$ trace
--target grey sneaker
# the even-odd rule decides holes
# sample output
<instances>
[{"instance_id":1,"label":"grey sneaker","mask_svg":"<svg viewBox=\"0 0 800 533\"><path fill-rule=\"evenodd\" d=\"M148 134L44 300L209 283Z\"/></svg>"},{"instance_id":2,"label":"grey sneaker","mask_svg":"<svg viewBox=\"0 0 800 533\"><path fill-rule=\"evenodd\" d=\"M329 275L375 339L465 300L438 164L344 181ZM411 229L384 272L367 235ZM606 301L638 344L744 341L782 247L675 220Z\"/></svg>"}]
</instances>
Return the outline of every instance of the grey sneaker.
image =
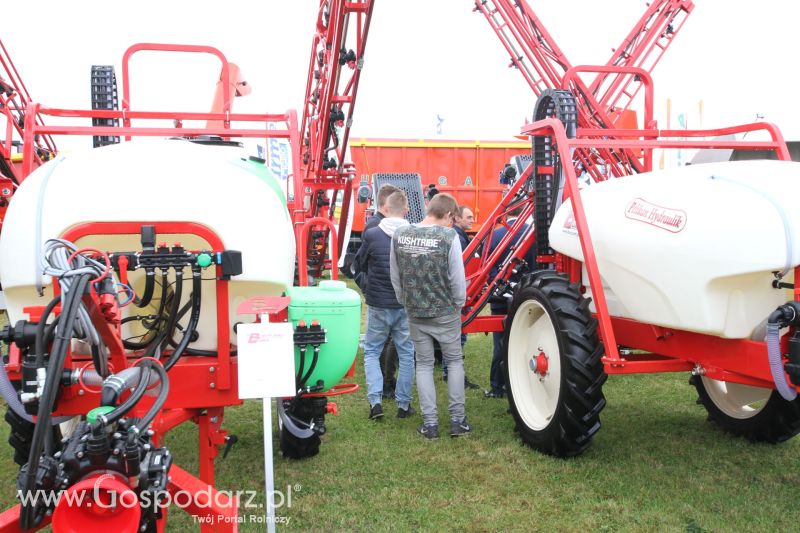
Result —
<instances>
[{"instance_id":1,"label":"grey sneaker","mask_svg":"<svg viewBox=\"0 0 800 533\"><path fill-rule=\"evenodd\" d=\"M429 425L423 424L419 426L418 431L422 436L429 440L437 439L440 437L439 432L438 425Z\"/></svg>"},{"instance_id":2,"label":"grey sneaker","mask_svg":"<svg viewBox=\"0 0 800 533\"><path fill-rule=\"evenodd\" d=\"M384 416L381 403L378 403L371 407L369 415L369 419L374 420L378 419Z\"/></svg>"},{"instance_id":3,"label":"grey sneaker","mask_svg":"<svg viewBox=\"0 0 800 533\"><path fill-rule=\"evenodd\" d=\"M467 421L467 417L465 417L460 421L455 420L451 421L450 433L451 437L457 437L461 436L466 435L472 432L472 428Z\"/></svg>"},{"instance_id":4,"label":"grey sneaker","mask_svg":"<svg viewBox=\"0 0 800 533\"><path fill-rule=\"evenodd\" d=\"M397 414L397 418L403 419L408 418L416 414L416 410L411 406L410 405L407 409L399 408L398 407Z\"/></svg>"}]
</instances>

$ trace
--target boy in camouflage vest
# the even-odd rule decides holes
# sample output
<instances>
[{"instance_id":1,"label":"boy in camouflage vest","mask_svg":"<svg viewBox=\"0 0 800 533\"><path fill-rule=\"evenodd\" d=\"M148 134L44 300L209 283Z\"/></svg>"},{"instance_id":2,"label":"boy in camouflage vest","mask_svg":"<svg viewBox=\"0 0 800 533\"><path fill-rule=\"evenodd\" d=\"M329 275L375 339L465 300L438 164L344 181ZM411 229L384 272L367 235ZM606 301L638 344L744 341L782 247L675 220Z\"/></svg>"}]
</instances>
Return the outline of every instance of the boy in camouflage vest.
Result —
<instances>
[{"instance_id":1,"label":"boy in camouflage vest","mask_svg":"<svg viewBox=\"0 0 800 533\"><path fill-rule=\"evenodd\" d=\"M468 423L465 412L464 373L461 344L461 308L465 301L465 278L460 241L451 226L458 208L456 200L449 194L436 194L428 204L426 217L420 223L399 228L393 235L390 253L390 276L398 301L406 308L411 336L416 350L416 370L417 388L423 419L419 431L425 438L434 439L439 437L436 391L433 377L434 355L433 340L438 341L449 370L448 390L450 422L450 435L456 437L469 433L472 429Z\"/></svg>"}]
</instances>

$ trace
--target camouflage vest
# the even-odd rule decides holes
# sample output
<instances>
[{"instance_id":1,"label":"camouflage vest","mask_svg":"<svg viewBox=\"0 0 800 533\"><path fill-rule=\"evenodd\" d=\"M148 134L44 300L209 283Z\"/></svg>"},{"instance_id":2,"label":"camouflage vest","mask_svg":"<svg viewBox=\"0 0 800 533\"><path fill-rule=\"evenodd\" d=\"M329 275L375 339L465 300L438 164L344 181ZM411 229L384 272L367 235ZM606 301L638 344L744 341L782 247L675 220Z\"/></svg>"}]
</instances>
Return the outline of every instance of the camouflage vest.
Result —
<instances>
[{"instance_id":1,"label":"camouflage vest","mask_svg":"<svg viewBox=\"0 0 800 533\"><path fill-rule=\"evenodd\" d=\"M398 268L404 299L402 303L410 317L421 318L442 316L460 311L454 303L451 295L449 275L449 255L451 246L456 234L452 229L434 225L420 227L411 225L402 227L396 230L392 243Z\"/></svg>"}]
</instances>

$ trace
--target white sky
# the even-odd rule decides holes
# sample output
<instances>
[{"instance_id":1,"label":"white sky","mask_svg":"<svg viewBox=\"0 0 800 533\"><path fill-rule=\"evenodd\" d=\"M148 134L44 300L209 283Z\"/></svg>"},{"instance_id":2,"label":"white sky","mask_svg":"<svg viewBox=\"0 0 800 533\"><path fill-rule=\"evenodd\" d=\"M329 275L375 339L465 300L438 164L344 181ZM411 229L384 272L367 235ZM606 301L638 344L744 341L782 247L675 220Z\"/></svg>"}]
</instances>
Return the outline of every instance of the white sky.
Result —
<instances>
[{"instance_id":1,"label":"white sky","mask_svg":"<svg viewBox=\"0 0 800 533\"><path fill-rule=\"evenodd\" d=\"M235 112L280 112L301 106L318 0L218 2L171 0L95 4L57 0L34 0L17 9L13 18L4 17L0 36L34 99L52 107L90 108L89 75L91 64L114 64L120 77L123 51L136 42L203 44L218 47L230 61L238 63L253 89L252 95L236 100ZM508 67L508 55L482 15L472 12L473 0L376 0L353 126L353 137L436 138L436 114L444 118L442 139L510 140L533 110L534 97L520 74ZM697 102L702 99L704 128L754 120L758 112L782 128L787 139L799 138L796 70L799 3L792 0L695 0L696 8L655 70L658 125L666 128L665 100L671 98L674 112L685 111L690 118L690 127L698 127ZM644 0L528 0L572 64L603 64L645 9ZM140 53L132 63L132 108L140 110L208 110L219 71L216 59L181 55L179 64L165 71L163 65L170 56ZM69 141L56 140L60 147L72 146ZM81 138L78 144L90 146L91 140Z\"/></svg>"}]
</instances>

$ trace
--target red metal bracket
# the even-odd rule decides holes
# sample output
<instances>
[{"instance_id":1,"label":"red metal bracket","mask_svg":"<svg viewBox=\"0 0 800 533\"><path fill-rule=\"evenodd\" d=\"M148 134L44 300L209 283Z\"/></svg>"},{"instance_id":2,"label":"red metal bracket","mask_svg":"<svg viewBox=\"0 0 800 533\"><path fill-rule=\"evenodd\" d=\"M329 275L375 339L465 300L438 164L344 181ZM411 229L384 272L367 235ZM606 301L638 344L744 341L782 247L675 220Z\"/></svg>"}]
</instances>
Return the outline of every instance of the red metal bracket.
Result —
<instances>
[{"instance_id":1,"label":"red metal bracket","mask_svg":"<svg viewBox=\"0 0 800 533\"><path fill-rule=\"evenodd\" d=\"M186 507L182 507L184 511L197 518L200 523L202 519L201 531L205 533L234 533L238 531L238 502L236 498L230 498L227 494L219 492L212 486L195 477L177 465L173 464L170 469L170 480L168 489L173 496L180 492L187 493L193 496ZM198 498L200 494L208 496L202 501Z\"/></svg>"},{"instance_id":2,"label":"red metal bracket","mask_svg":"<svg viewBox=\"0 0 800 533\"><path fill-rule=\"evenodd\" d=\"M270 322L284 322L288 320L288 309L291 299L290 297L262 296L258 296L249 298L237 306L236 315L255 315L258 319L261 315L268 314Z\"/></svg>"}]
</instances>

